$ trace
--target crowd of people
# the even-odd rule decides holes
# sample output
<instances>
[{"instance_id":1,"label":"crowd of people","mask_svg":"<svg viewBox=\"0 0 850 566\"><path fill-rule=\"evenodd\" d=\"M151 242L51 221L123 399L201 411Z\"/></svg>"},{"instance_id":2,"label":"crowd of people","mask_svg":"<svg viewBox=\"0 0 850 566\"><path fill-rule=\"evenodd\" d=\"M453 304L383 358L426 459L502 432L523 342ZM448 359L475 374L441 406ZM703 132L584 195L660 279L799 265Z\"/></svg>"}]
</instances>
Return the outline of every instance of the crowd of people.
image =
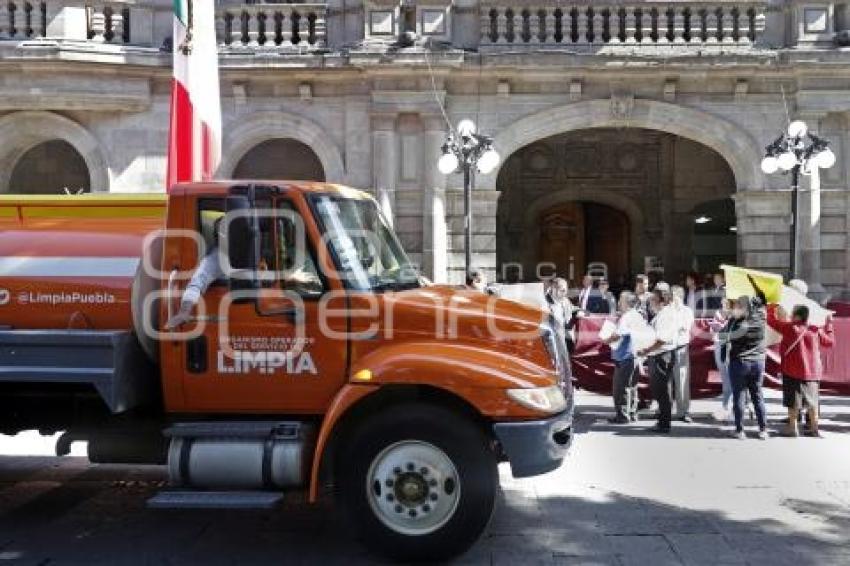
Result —
<instances>
[{"instance_id":1,"label":"crowd of people","mask_svg":"<svg viewBox=\"0 0 850 566\"><path fill-rule=\"evenodd\" d=\"M690 423L689 345L695 316L710 317L715 362L722 379L721 420L729 419L730 404L735 438L745 439L744 414L749 401L755 414L760 440L769 438L762 387L765 369L767 327L782 335L780 347L784 405L788 410L787 424L782 435L799 436L798 420L802 413L807 415L808 434L818 436L818 386L822 373L820 349L833 344L832 320L828 318L823 327L809 324L809 309L804 305L796 305L790 314L777 304L770 304L754 279L749 279L755 294L727 300L724 275L717 272L706 286L698 283L707 279L689 273L681 285L671 285L660 279L642 275L636 276L633 289L623 289L616 300L605 279L586 275L572 301L567 281L561 278L549 279L545 285L545 297L554 321L572 354L575 343L575 330L578 319L589 314L616 315L615 322L598 336L610 346L613 365L613 398L615 415L609 420L613 425L638 421L638 380L643 367L648 371L651 395L658 407L654 431L669 434L674 419ZM790 284L805 296L805 283L794 279Z\"/></svg>"}]
</instances>

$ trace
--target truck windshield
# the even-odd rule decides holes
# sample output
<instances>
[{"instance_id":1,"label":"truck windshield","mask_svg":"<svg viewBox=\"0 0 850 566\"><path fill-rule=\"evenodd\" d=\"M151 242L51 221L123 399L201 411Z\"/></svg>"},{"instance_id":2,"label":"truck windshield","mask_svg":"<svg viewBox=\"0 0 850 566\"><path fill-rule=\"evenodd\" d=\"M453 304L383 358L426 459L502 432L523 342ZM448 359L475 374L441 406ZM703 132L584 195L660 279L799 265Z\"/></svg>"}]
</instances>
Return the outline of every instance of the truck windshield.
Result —
<instances>
[{"instance_id":1,"label":"truck windshield","mask_svg":"<svg viewBox=\"0 0 850 566\"><path fill-rule=\"evenodd\" d=\"M325 227L327 244L339 259L341 269L350 286L356 289L378 291L399 290L420 287L419 273L411 262L374 201L365 199L356 199L327 195L314 196L314 202L321 220Z\"/></svg>"}]
</instances>

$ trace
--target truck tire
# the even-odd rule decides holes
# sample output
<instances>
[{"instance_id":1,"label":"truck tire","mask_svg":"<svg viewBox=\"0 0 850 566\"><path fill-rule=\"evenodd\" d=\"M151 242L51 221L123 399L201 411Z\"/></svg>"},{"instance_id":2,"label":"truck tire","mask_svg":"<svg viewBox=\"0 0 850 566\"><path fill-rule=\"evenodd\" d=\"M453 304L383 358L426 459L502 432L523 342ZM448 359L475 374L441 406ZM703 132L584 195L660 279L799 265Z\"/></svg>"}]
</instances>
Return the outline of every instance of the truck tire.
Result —
<instances>
[{"instance_id":1,"label":"truck tire","mask_svg":"<svg viewBox=\"0 0 850 566\"><path fill-rule=\"evenodd\" d=\"M399 560L420 562L446 559L467 549L478 539L491 518L498 487L497 461L489 440L478 425L466 417L441 407L417 403L410 403L385 410L365 421L348 437L342 457L337 460L337 484L350 519L366 545L376 552Z\"/></svg>"}]
</instances>

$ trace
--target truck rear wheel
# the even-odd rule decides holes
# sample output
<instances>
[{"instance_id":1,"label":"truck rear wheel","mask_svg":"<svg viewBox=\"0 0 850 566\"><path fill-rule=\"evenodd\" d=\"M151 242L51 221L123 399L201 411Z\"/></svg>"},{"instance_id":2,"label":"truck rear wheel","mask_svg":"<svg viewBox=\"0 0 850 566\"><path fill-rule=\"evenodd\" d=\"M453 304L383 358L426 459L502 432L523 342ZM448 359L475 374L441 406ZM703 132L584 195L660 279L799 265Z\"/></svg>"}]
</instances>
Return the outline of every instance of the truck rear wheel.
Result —
<instances>
[{"instance_id":1,"label":"truck rear wheel","mask_svg":"<svg viewBox=\"0 0 850 566\"><path fill-rule=\"evenodd\" d=\"M487 437L474 422L447 409L421 404L407 404L384 411L368 420L349 437L343 457L338 460L337 481L351 520L368 546L376 552L407 561L441 560L462 552L478 539L491 517L498 486L496 459Z\"/></svg>"}]
</instances>

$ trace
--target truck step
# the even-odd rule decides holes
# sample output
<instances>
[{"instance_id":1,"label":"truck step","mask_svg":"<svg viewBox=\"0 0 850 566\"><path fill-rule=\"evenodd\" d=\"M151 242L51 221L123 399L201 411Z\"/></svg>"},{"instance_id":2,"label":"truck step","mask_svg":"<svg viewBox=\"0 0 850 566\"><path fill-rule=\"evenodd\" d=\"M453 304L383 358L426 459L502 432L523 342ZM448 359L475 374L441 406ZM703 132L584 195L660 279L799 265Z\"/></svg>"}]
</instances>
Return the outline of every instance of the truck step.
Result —
<instances>
[{"instance_id":1,"label":"truck step","mask_svg":"<svg viewBox=\"0 0 850 566\"><path fill-rule=\"evenodd\" d=\"M166 490L158 493L147 500L147 507L151 508L210 509L216 508L225 509L270 509L277 505L284 495L280 492L260 491L200 491L178 490Z\"/></svg>"}]
</instances>

